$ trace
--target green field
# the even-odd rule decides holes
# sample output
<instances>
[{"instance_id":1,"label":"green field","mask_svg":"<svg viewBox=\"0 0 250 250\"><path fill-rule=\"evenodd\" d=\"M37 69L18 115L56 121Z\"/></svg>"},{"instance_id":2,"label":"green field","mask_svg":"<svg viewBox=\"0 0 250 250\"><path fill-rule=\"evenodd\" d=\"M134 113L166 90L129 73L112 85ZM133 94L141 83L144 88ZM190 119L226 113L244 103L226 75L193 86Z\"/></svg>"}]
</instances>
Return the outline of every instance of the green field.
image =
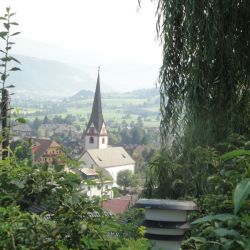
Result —
<instances>
[{"instance_id":1,"label":"green field","mask_svg":"<svg viewBox=\"0 0 250 250\"><path fill-rule=\"evenodd\" d=\"M119 94L120 95L112 95L102 98L103 114L106 122L111 122L120 124L125 120L129 127L131 122L137 123L139 116L142 121L145 127L159 127L159 104L155 101L158 96L154 96L150 98L138 98L131 96ZM35 100L30 103L28 108L26 103L25 106L19 105L19 115L25 118L30 121L34 120L36 118L43 119L46 114L50 119L56 116L66 117L69 114L77 117L76 124L83 126L87 121L91 113L92 107L93 99L87 98L72 98L72 99L59 102L46 101L42 102L41 101L37 102Z\"/></svg>"}]
</instances>

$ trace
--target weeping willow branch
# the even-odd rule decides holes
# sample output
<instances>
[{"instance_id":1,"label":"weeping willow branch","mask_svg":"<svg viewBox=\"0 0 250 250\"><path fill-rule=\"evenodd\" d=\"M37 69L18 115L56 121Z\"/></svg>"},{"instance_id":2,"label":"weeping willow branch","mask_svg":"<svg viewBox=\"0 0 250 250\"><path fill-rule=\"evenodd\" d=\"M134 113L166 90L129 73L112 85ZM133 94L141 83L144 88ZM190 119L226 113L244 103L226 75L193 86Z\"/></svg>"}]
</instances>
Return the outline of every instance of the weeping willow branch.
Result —
<instances>
[{"instance_id":1,"label":"weeping willow branch","mask_svg":"<svg viewBox=\"0 0 250 250\"><path fill-rule=\"evenodd\" d=\"M157 31L163 46L163 61L160 73L160 86L162 119L161 124L162 136L164 140L170 136L181 135L182 128L189 144L210 145L223 139L230 133L236 132L243 134L249 133L248 129L250 118L249 114L250 92L250 2L246 0L213 0L209 1L197 0L158 0L157 15Z\"/></svg>"}]
</instances>

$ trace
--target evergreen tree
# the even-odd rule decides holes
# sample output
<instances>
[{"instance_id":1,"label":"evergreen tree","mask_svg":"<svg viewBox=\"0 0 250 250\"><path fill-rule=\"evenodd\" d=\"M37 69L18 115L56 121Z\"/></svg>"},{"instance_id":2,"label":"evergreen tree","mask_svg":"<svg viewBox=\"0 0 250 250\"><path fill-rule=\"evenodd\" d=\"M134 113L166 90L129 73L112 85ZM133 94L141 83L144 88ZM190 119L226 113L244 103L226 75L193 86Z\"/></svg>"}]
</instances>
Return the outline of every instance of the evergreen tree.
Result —
<instances>
[{"instance_id":1,"label":"evergreen tree","mask_svg":"<svg viewBox=\"0 0 250 250\"><path fill-rule=\"evenodd\" d=\"M46 114L43 120L43 124L49 124L50 123L49 119L47 115Z\"/></svg>"},{"instance_id":2,"label":"evergreen tree","mask_svg":"<svg viewBox=\"0 0 250 250\"><path fill-rule=\"evenodd\" d=\"M142 144L142 141L144 137L145 133L145 131L140 127L136 127L132 129L131 130L131 134L132 144Z\"/></svg>"},{"instance_id":3,"label":"evergreen tree","mask_svg":"<svg viewBox=\"0 0 250 250\"><path fill-rule=\"evenodd\" d=\"M32 125L32 129L33 135L37 136L38 134L38 130L42 123L42 121L37 118L33 121Z\"/></svg>"}]
</instances>

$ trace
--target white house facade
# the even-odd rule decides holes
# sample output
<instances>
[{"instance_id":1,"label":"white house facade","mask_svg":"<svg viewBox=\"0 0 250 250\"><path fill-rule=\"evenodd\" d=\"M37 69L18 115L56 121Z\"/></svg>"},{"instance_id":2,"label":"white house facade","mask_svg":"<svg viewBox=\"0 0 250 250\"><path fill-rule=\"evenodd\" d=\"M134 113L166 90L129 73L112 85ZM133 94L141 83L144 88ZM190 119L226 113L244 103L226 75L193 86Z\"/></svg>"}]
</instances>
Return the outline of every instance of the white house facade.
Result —
<instances>
[{"instance_id":1,"label":"white house facade","mask_svg":"<svg viewBox=\"0 0 250 250\"><path fill-rule=\"evenodd\" d=\"M111 199L113 198L113 189L112 191L113 185L113 180L110 176L106 174L108 172L103 171L97 172L99 171L98 170L91 168L84 168L80 169L80 175L81 175L83 179L82 188L82 192L88 196L88 197L92 197L96 196L100 197L104 197ZM101 172L102 172L102 177L100 176Z\"/></svg>"}]
</instances>

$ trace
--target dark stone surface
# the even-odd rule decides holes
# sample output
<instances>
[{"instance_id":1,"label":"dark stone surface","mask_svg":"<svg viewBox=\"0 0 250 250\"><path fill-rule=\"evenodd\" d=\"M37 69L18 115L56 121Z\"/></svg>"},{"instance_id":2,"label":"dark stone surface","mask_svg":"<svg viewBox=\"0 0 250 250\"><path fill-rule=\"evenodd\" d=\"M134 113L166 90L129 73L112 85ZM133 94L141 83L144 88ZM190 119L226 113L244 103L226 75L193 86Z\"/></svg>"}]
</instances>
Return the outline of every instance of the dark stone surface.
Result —
<instances>
[{"instance_id":1,"label":"dark stone surface","mask_svg":"<svg viewBox=\"0 0 250 250\"><path fill-rule=\"evenodd\" d=\"M142 226L144 226L148 228L157 228L162 229L160 228L169 229L177 229L188 230L192 227L191 226L189 223L185 222L166 222L156 221L148 220L144 220L142 224Z\"/></svg>"},{"instance_id":2,"label":"dark stone surface","mask_svg":"<svg viewBox=\"0 0 250 250\"><path fill-rule=\"evenodd\" d=\"M184 239L184 235L157 235L153 234L145 233L144 237L145 235L145 239L146 238L150 240L155 240L170 241L180 241L180 242Z\"/></svg>"},{"instance_id":3,"label":"dark stone surface","mask_svg":"<svg viewBox=\"0 0 250 250\"><path fill-rule=\"evenodd\" d=\"M143 208L153 209L170 210L185 210L189 211L198 210L198 208L196 204L194 202L190 201L169 200L164 199L140 199L135 203L136 207Z\"/></svg>"}]
</instances>

